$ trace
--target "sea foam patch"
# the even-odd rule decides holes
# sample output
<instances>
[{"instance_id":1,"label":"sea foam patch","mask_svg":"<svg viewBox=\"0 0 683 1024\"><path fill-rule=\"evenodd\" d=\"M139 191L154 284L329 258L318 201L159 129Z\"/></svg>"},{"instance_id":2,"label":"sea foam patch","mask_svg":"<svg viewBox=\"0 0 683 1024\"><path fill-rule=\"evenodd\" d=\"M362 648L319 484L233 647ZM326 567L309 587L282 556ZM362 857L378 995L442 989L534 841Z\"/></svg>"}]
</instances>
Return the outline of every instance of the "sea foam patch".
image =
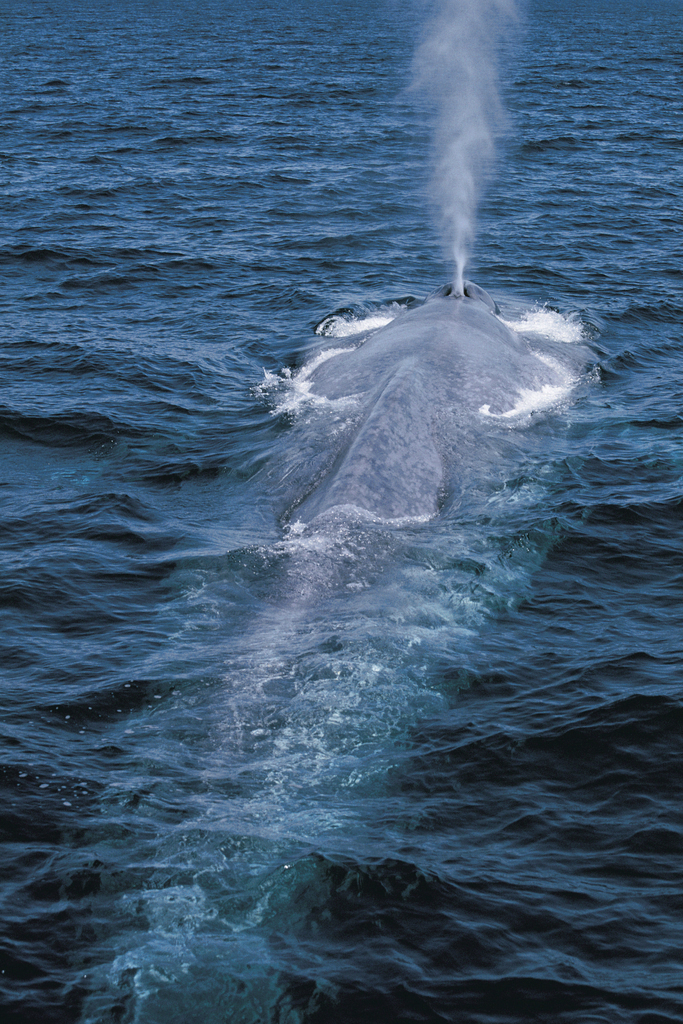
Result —
<instances>
[{"instance_id":1,"label":"sea foam patch","mask_svg":"<svg viewBox=\"0 0 683 1024\"><path fill-rule=\"evenodd\" d=\"M535 413L547 411L565 404L581 378L551 354L535 350L533 355L543 364L553 370L557 377L557 383L552 384L546 383L536 388L523 388L519 390L514 405L503 412L492 413L489 403L479 407L480 414L494 418L525 422ZM518 334L523 335L533 344L534 337L561 344L578 344L586 340L583 325L575 315L566 316L557 311L544 306L527 310L517 319L499 318L508 328Z\"/></svg>"},{"instance_id":2,"label":"sea foam patch","mask_svg":"<svg viewBox=\"0 0 683 1024\"><path fill-rule=\"evenodd\" d=\"M315 327L315 334L319 336L343 338L363 334L367 334L386 326L399 316L406 312L417 301L410 296L404 299L392 300L372 308L364 308L360 307L340 309L325 316Z\"/></svg>"},{"instance_id":3,"label":"sea foam patch","mask_svg":"<svg viewBox=\"0 0 683 1024\"><path fill-rule=\"evenodd\" d=\"M571 344L585 341L585 334L583 326L578 318L572 315L566 316L557 311L544 306L531 309L524 312L520 319L510 319L500 318L507 327L517 333L541 335L552 341Z\"/></svg>"},{"instance_id":4,"label":"sea foam patch","mask_svg":"<svg viewBox=\"0 0 683 1024\"><path fill-rule=\"evenodd\" d=\"M315 333L320 336L343 338L378 329L392 322L398 314L398 310L394 312L379 312L362 316L334 314L326 318L315 328Z\"/></svg>"},{"instance_id":5,"label":"sea foam patch","mask_svg":"<svg viewBox=\"0 0 683 1024\"><path fill-rule=\"evenodd\" d=\"M517 402L512 408L501 413L492 413L488 404L481 405L479 412L483 415L498 419L524 419L530 417L533 413L545 411L563 404L566 400L576 382L573 379L566 384L560 385L544 385L538 389L521 389L518 395Z\"/></svg>"},{"instance_id":6,"label":"sea foam patch","mask_svg":"<svg viewBox=\"0 0 683 1024\"><path fill-rule=\"evenodd\" d=\"M290 368L285 367L276 374L264 369L264 380L253 389L259 394L278 394L272 413L274 415L300 412L303 408L314 406L340 409L355 406L356 396L347 396L337 399L331 399L312 392L311 376L320 365L332 358L339 357L354 351L355 346L341 348L328 348L319 353L299 370L293 372Z\"/></svg>"}]
</instances>

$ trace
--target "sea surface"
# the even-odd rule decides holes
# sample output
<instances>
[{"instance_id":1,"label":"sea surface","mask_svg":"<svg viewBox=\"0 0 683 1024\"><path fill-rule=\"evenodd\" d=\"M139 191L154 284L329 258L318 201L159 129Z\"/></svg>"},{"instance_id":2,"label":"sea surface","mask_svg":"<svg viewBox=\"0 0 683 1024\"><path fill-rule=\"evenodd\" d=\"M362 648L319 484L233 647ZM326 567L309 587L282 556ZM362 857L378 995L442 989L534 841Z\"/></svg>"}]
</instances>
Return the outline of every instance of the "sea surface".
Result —
<instances>
[{"instance_id":1,"label":"sea surface","mask_svg":"<svg viewBox=\"0 0 683 1024\"><path fill-rule=\"evenodd\" d=\"M306 376L321 346L352 346L453 278L428 196L434 116L427 97L411 88L414 53L429 11L406 0L241 2L6 0L0 15L0 631L2 782L0 997L4 1024L671 1024L683 1020L683 6L679 0L530 0L508 32L499 60L506 125L482 200L468 276L491 292L514 330L586 351L581 371L545 403L527 401L504 429L482 413L479 457L468 465L463 498L429 522L339 522L336 531L299 527L294 509L334 456L344 411L311 399Z\"/></svg>"}]
</instances>

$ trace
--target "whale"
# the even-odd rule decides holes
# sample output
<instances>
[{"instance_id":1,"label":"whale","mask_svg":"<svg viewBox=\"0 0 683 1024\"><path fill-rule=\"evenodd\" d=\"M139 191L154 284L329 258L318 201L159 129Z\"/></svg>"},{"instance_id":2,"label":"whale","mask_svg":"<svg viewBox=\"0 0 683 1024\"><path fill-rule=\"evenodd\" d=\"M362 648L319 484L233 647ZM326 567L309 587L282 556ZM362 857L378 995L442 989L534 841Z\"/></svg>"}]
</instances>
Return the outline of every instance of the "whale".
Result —
<instances>
[{"instance_id":1,"label":"whale","mask_svg":"<svg viewBox=\"0 0 683 1024\"><path fill-rule=\"evenodd\" d=\"M538 407L548 407L575 379L580 353L567 351L573 347L531 338L511 329L500 317L498 306L483 288L466 281L463 294L457 295L447 286L416 307L404 311L385 326L374 331L360 345L335 354L315 367L308 378L311 397L346 402L355 409L351 426L335 449L333 458L289 512L290 522L305 525L334 515L359 515L388 521L430 519L467 484L465 467L475 465L484 440L502 427L506 429Z\"/></svg>"}]
</instances>

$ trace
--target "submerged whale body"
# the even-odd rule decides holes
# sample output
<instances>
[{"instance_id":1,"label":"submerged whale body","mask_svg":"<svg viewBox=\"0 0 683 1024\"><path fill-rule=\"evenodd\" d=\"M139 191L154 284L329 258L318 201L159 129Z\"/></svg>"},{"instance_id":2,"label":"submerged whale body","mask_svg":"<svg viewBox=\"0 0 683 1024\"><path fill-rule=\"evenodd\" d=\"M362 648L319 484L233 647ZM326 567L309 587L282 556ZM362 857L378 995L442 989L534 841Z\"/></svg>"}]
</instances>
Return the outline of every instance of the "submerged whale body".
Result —
<instances>
[{"instance_id":1,"label":"submerged whale body","mask_svg":"<svg viewBox=\"0 0 683 1024\"><path fill-rule=\"evenodd\" d=\"M333 400L346 399L357 408L353 430L346 436L331 465L291 513L291 520L306 524L334 510L365 514L385 520L434 517L452 486L453 467L463 463L463 451L469 460L476 459L476 438L492 431L497 421L509 425L523 396L527 396L526 408L533 407L533 397L566 388L569 367L550 352L537 349L498 318L496 304L481 287L466 283L464 296L454 296L445 288L421 305L402 314L355 349L343 351L318 365L309 376L311 395Z\"/></svg>"}]
</instances>

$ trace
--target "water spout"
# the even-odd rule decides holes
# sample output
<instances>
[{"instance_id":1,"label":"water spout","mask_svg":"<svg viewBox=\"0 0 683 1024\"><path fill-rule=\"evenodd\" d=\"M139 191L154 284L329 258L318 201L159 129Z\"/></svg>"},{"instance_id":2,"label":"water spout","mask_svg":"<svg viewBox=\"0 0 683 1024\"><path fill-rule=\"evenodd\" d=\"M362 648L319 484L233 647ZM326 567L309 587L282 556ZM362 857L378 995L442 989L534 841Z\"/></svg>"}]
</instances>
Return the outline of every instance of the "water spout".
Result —
<instances>
[{"instance_id":1,"label":"water spout","mask_svg":"<svg viewBox=\"0 0 683 1024\"><path fill-rule=\"evenodd\" d=\"M497 51L504 30L515 16L514 0L444 0L431 18L415 57L414 85L427 96L436 113L432 194L436 204L447 249L454 262L453 294L464 295L464 273L474 236L477 207L484 178L493 157L495 137L503 121L497 81Z\"/></svg>"}]
</instances>

